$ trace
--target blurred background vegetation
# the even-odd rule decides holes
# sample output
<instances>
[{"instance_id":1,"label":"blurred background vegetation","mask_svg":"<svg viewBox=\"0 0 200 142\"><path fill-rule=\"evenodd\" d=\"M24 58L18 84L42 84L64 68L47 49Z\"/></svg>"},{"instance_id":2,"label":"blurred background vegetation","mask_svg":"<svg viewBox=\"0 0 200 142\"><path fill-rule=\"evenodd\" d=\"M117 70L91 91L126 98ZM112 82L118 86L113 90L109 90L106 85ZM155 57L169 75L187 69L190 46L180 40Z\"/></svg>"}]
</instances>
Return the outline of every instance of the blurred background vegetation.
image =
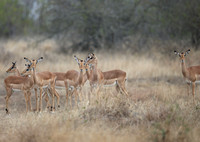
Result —
<instances>
[{"instance_id":1,"label":"blurred background vegetation","mask_svg":"<svg viewBox=\"0 0 200 142\"><path fill-rule=\"evenodd\" d=\"M117 48L116 44L121 48L132 48L130 45L132 40L137 38L139 48L144 48L145 43L150 39L155 39L163 41L179 41L183 40L196 48L198 48L200 44L200 0L0 0L0 38L10 38L22 36L23 37L29 36L29 37L38 35L43 36L46 38L54 38L60 45L63 50L70 48L74 50L85 50L98 49ZM66 45L66 41L70 41L71 45Z\"/></svg>"}]
</instances>

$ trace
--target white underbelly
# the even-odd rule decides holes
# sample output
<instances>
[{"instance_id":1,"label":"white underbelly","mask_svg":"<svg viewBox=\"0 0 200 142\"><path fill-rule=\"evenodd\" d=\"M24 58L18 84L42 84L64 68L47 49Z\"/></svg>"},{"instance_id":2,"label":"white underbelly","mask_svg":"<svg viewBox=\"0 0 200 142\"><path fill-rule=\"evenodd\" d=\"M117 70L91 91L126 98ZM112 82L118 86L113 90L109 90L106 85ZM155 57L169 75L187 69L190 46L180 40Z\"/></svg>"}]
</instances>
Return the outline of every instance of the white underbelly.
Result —
<instances>
[{"instance_id":1,"label":"white underbelly","mask_svg":"<svg viewBox=\"0 0 200 142\"><path fill-rule=\"evenodd\" d=\"M194 82L197 84L200 84L200 80L198 80ZM187 83L191 84L191 81L190 80L186 80Z\"/></svg>"},{"instance_id":2,"label":"white underbelly","mask_svg":"<svg viewBox=\"0 0 200 142\"><path fill-rule=\"evenodd\" d=\"M116 85L117 82L116 79L112 79L108 80L105 80L104 82L104 86L106 87L109 86L107 87L112 86Z\"/></svg>"},{"instance_id":3,"label":"white underbelly","mask_svg":"<svg viewBox=\"0 0 200 142\"><path fill-rule=\"evenodd\" d=\"M46 85L42 87L44 89L48 87L48 85Z\"/></svg>"},{"instance_id":4,"label":"white underbelly","mask_svg":"<svg viewBox=\"0 0 200 142\"><path fill-rule=\"evenodd\" d=\"M65 89L65 87L63 86L55 86L56 89Z\"/></svg>"},{"instance_id":5,"label":"white underbelly","mask_svg":"<svg viewBox=\"0 0 200 142\"><path fill-rule=\"evenodd\" d=\"M11 84L12 90L15 91L22 91L23 89L23 85L21 84Z\"/></svg>"},{"instance_id":6,"label":"white underbelly","mask_svg":"<svg viewBox=\"0 0 200 142\"><path fill-rule=\"evenodd\" d=\"M55 86L55 88L60 89L64 89L65 88L65 84L64 81L56 81Z\"/></svg>"},{"instance_id":7,"label":"white underbelly","mask_svg":"<svg viewBox=\"0 0 200 142\"><path fill-rule=\"evenodd\" d=\"M15 88L11 89L15 92L19 92L23 90L17 89L13 89Z\"/></svg>"},{"instance_id":8,"label":"white underbelly","mask_svg":"<svg viewBox=\"0 0 200 142\"><path fill-rule=\"evenodd\" d=\"M116 80L114 83L109 84L105 84L102 86L107 87L111 87L116 85Z\"/></svg>"},{"instance_id":9,"label":"white underbelly","mask_svg":"<svg viewBox=\"0 0 200 142\"><path fill-rule=\"evenodd\" d=\"M200 82L200 80L197 80L195 83L199 84Z\"/></svg>"}]
</instances>

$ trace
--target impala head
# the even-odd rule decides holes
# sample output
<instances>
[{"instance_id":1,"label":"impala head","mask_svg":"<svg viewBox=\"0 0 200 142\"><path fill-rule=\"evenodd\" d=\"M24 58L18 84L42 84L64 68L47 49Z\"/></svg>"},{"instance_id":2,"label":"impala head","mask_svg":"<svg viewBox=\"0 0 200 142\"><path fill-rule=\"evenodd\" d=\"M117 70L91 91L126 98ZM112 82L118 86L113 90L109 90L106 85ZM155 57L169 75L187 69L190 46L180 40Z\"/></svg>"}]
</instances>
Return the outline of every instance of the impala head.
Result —
<instances>
[{"instance_id":1,"label":"impala head","mask_svg":"<svg viewBox=\"0 0 200 142\"><path fill-rule=\"evenodd\" d=\"M81 70L85 69L85 61L81 59L80 59L75 55L74 54L74 58L77 62L79 66L80 71Z\"/></svg>"},{"instance_id":2,"label":"impala head","mask_svg":"<svg viewBox=\"0 0 200 142\"><path fill-rule=\"evenodd\" d=\"M183 52L180 53L175 50L174 52L176 56L177 54L183 63L183 59L184 60L186 55L189 54L190 50L189 48L187 51Z\"/></svg>"},{"instance_id":3,"label":"impala head","mask_svg":"<svg viewBox=\"0 0 200 142\"><path fill-rule=\"evenodd\" d=\"M5 72L9 73L13 73L16 72L16 68L17 70L16 65L16 61L14 62L12 62L12 66Z\"/></svg>"},{"instance_id":4,"label":"impala head","mask_svg":"<svg viewBox=\"0 0 200 142\"><path fill-rule=\"evenodd\" d=\"M32 74L31 73L31 65L29 64L25 64L26 68L21 72L21 76L24 76Z\"/></svg>"},{"instance_id":5,"label":"impala head","mask_svg":"<svg viewBox=\"0 0 200 142\"><path fill-rule=\"evenodd\" d=\"M23 58L29 63L28 66L30 66L30 69L35 68L36 68L36 64L44 59L43 58L43 57L38 58L40 59L34 60L36 59L31 60L25 57Z\"/></svg>"},{"instance_id":6,"label":"impala head","mask_svg":"<svg viewBox=\"0 0 200 142\"><path fill-rule=\"evenodd\" d=\"M88 64L92 64L96 63L97 59L97 58L94 53L90 53L86 59L85 62Z\"/></svg>"}]
</instances>

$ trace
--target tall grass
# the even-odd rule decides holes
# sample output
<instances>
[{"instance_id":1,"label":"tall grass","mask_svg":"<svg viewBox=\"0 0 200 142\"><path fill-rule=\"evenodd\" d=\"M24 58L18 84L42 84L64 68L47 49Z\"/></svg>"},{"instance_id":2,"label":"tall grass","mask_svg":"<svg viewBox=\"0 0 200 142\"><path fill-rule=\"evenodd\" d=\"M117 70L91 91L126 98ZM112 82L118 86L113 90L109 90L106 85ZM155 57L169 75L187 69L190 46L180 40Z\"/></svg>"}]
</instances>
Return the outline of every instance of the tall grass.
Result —
<instances>
[{"instance_id":1,"label":"tall grass","mask_svg":"<svg viewBox=\"0 0 200 142\"><path fill-rule=\"evenodd\" d=\"M78 70L78 65L74 60L72 55L61 53L54 47L59 47L52 41L48 41L41 43L35 47L31 46L28 41L7 41L2 43L2 49L0 65L1 70L0 75L2 81L0 87L1 92L0 101L0 141L8 142L13 141L19 142L36 141L95 141L147 141L175 141L179 142L186 141L191 141L195 142L199 141L200 121L199 89L196 89L196 106L192 102L192 95L188 96L186 92L186 86L181 73L179 59L173 54L173 50L165 50L157 51L156 45L150 50L142 53L126 52L111 52L99 51L95 53L99 60L98 65L103 71L115 69L121 69L127 72L127 82L126 87L129 93L129 97L117 93L113 87L105 87L100 91L101 98L100 103L97 99L95 93L92 97L92 101L91 105L87 105L88 100L87 95L90 89L88 81L84 87L84 100L79 102L79 110L76 107L65 109L65 91L59 91L61 98L61 108L54 113L44 111L38 114L31 112L25 115L25 103L23 93L14 93L11 97L9 104L11 115L6 115L4 110L5 106L5 91L3 83L3 79L9 75L4 72L11 65L11 61L17 61L17 65L20 71L24 68L25 61L23 59L24 56L31 58L35 58L44 57L43 62L39 63L37 69L39 72L44 70L65 72L70 69L74 69ZM192 51L186 58L187 65L198 65L199 51ZM77 56L84 59L88 53L75 52ZM34 96L32 94L32 104L35 106Z\"/></svg>"}]
</instances>

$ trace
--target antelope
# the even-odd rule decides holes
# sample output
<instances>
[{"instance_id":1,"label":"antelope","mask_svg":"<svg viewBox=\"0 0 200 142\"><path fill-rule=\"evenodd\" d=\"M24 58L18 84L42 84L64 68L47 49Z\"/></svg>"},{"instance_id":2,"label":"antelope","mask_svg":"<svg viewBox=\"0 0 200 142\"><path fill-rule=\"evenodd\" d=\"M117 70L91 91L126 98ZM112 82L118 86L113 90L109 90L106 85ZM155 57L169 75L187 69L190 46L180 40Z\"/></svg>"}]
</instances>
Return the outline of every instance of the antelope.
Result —
<instances>
[{"instance_id":1,"label":"antelope","mask_svg":"<svg viewBox=\"0 0 200 142\"><path fill-rule=\"evenodd\" d=\"M19 76L21 76L19 71L17 67L16 66L16 62L12 62L12 66L5 72L10 73L14 73L14 75ZM51 93L49 88L47 87L42 88L45 90L43 94L44 94L45 98L45 100L47 103L49 98L48 97L48 95ZM47 105L46 108L48 109L50 105L48 102ZM27 69L26 68L23 72L22 70L22 74L24 71L25 73ZM29 74L30 76L30 73L29 72L26 76L27 78ZM56 96L58 101L59 104L59 100L58 96ZM31 102L29 102L30 104L31 107ZM25 64L25 66L29 66L27 65ZM37 92L37 88L33 88L36 89ZM59 108L59 105L58 106Z\"/></svg>"},{"instance_id":2,"label":"antelope","mask_svg":"<svg viewBox=\"0 0 200 142\"><path fill-rule=\"evenodd\" d=\"M88 78L90 85L90 93L88 95L89 103L90 105L90 94L92 94L94 88L97 87L96 93L98 96L98 98L100 98L99 95L99 90L100 90L102 86L104 81L104 77L102 71L97 67L98 63L97 57L92 53L93 54L89 54L89 55L85 60L85 64L89 65L90 67L90 73L87 68L86 70L87 78Z\"/></svg>"},{"instance_id":3,"label":"antelope","mask_svg":"<svg viewBox=\"0 0 200 142\"><path fill-rule=\"evenodd\" d=\"M29 61L29 63L28 67L26 71L21 74L23 74L31 70L32 68L31 75L33 77L34 81L34 85L37 86L38 87L40 91L39 106L38 108L38 101L36 86L35 88L36 105L36 110L39 111L39 108L41 112L42 110L42 89L46 86L50 85L50 86L52 93L52 111L56 110L55 109L54 97L55 95L59 96L55 90L55 87L56 75L48 71L38 72L36 75L36 67L37 63L41 61L42 59L43 61L43 57L38 58L40 59L34 60L35 59L31 60L27 58L25 56L24 58L28 63Z\"/></svg>"},{"instance_id":4,"label":"antelope","mask_svg":"<svg viewBox=\"0 0 200 142\"><path fill-rule=\"evenodd\" d=\"M57 77L55 85L55 88L65 88L66 90L66 106L67 106L69 101L69 97L70 95L71 97L70 101L71 103L71 108L72 106L72 96L75 91L76 99L77 101L78 94L77 89L79 88L81 96L82 96L82 87L87 80L87 76L85 73L82 78L82 73L84 66L83 60L80 59L75 56L74 57L74 58L77 62L79 66L80 72L80 74L78 71L74 70L69 70L65 73L61 72L53 72ZM69 94L69 90L71 90L71 92L69 96ZM79 84L77 82L78 80ZM76 90L73 89L75 88ZM76 85L76 89L75 87ZM84 81L81 81L82 80ZM47 97L48 99L48 96Z\"/></svg>"},{"instance_id":5,"label":"antelope","mask_svg":"<svg viewBox=\"0 0 200 142\"><path fill-rule=\"evenodd\" d=\"M74 70L70 70L65 73L61 72L51 72L55 75L56 75L57 78L55 84L55 88L58 89L66 89L66 103L68 106L68 100L69 96L68 92L69 94L69 90L70 88L73 92L73 86L70 86L69 84L69 88L66 88L65 81L64 83L65 78L73 81L73 80L75 81L78 75L78 72ZM46 93L45 96L47 104L50 103L48 102L49 98Z\"/></svg>"},{"instance_id":6,"label":"antelope","mask_svg":"<svg viewBox=\"0 0 200 142\"><path fill-rule=\"evenodd\" d=\"M128 96L128 92L126 90L125 86L126 76L126 72L125 72L121 70L114 70L103 72L99 69L97 69L97 66L98 60L94 53L91 53L86 59L86 63L91 65L91 70L89 74L88 72L88 79L90 82L91 88L95 81L100 80L97 82L103 83L101 84L105 86L109 85L116 84L116 88L117 92L123 93L124 94Z\"/></svg>"},{"instance_id":7,"label":"antelope","mask_svg":"<svg viewBox=\"0 0 200 142\"><path fill-rule=\"evenodd\" d=\"M51 89L50 90L49 86L44 86L42 87L44 91L43 90L42 97L45 97L46 105L46 109L49 109L51 105L50 106L49 99L49 94L53 95L52 94ZM21 74L24 76L24 74L28 75L26 76L31 75L31 68L29 64L27 65L26 63L25 66L29 66L23 71L22 72ZM56 93L55 95L57 99L58 109L60 107L59 100L60 102L60 98L59 95L55 89ZM35 92L35 96L37 100L37 87L35 84L34 88ZM34 110L37 110L37 101L36 104L36 109ZM36 73L36 77L38 74L39 73Z\"/></svg>"},{"instance_id":8,"label":"antelope","mask_svg":"<svg viewBox=\"0 0 200 142\"><path fill-rule=\"evenodd\" d=\"M194 66L186 67L185 62L185 58L188 53L189 55L190 49L189 49L185 52L180 53L175 50L175 52L174 50L175 55L178 55L181 61L181 65L182 73L184 78L187 82L187 86L188 94L189 96L189 91L190 83L192 83L192 91L193 99L193 103L195 103L194 99L195 91L195 82L199 81L200 79L199 74L200 76L200 66Z\"/></svg>"},{"instance_id":9,"label":"antelope","mask_svg":"<svg viewBox=\"0 0 200 142\"><path fill-rule=\"evenodd\" d=\"M19 71L16 65L16 61L14 62L12 62L12 64L10 68L7 68L9 69L5 72L10 73L14 73L15 76L21 76ZM30 108L32 111L31 101L29 101ZM30 100L31 95L27 95L30 97L28 99ZM28 77L28 75L26 76L22 76L24 77ZM20 91L19 89L18 91ZM17 91L17 90L16 89L16 91ZM29 93L30 93L30 92L29 91Z\"/></svg>"},{"instance_id":10,"label":"antelope","mask_svg":"<svg viewBox=\"0 0 200 142\"><path fill-rule=\"evenodd\" d=\"M33 77L26 77L28 76L23 77L18 74L19 72L16 66L16 62L12 62L13 65L6 71L8 73L17 72L18 76L8 76L8 77L4 79L5 89L6 87L6 93L7 93L5 98L6 100L6 109L5 109L7 114L9 113L8 104L9 99L14 91L16 92L17 91L23 91L24 93L25 100L26 104L26 111L27 113L29 108L30 112L32 108L31 107L31 102L30 98L31 94L30 90L33 88L34 82ZM29 107L28 105L29 102Z\"/></svg>"},{"instance_id":11,"label":"antelope","mask_svg":"<svg viewBox=\"0 0 200 142\"><path fill-rule=\"evenodd\" d=\"M68 92L70 87L73 87L74 88L72 93L71 94L71 98L74 92L75 94L77 104L76 102L77 108L78 106L78 94L77 89L80 89L80 93L83 98L82 92L82 88L84 84L87 80L87 75L85 74L83 74L83 70L85 69L85 64L84 60L77 58L75 54L74 57L78 64L80 71L77 75L76 73L76 76L73 77L76 77L72 80L70 80L67 76L68 72L67 72L65 77L66 77L64 81L65 82L66 90L66 96L70 93ZM72 105L72 97L71 99L71 107ZM77 74L77 71L76 72Z\"/></svg>"}]
</instances>

